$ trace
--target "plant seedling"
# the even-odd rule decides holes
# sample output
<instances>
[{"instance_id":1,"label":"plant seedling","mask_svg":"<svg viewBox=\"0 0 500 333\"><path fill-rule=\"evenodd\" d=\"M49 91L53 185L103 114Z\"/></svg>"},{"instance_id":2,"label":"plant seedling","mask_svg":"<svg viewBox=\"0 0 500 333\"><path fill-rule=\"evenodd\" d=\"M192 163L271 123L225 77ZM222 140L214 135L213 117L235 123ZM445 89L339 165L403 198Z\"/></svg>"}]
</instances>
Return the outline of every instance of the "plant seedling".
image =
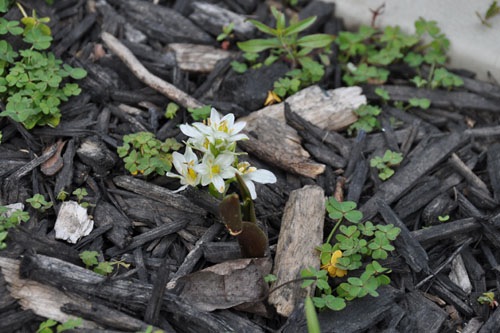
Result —
<instances>
[{"instance_id":1,"label":"plant seedling","mask_svg":"<svg viewBox=\"0 0 500 333\"><path fill-rule=\"evenodd\" d=\"M274 83L274 93L282 98L296 92L301 88L308 86L321 80L324 75L324 64L328 64L327 47L334 41L334 36L326 34L313 34L300 37L298 35L312 25L315 21L317 17L311 17L292 23L286 27L286 19L283 13L272 7L271 11L276 21L276 27L273 28L255 20L249 20L257 29L272 37L267 39L255 39L237 43L238 47L245 52L244 57L248 62L253 63L252 67L255 68L262 65L261 63L255 63L260 52L269 51L269 54L263 62L264 65L270 65L276 61L282 59L291 63L292 70L285 75L287 76L278 80ZM243 72L249 67L245 64L234 62L232 64L233 69L238 72ZM321 63L313 60L313 53L319 53L314 49L323 49L318 55Z\"/></svg>"},{"instance_id":2,"label":"plant seedling","mask_svg":"<svg viewBox=\"0 0 500 333\"><path fill-rule=\"evenodd\" d=\"M8 229L18 226L22 222L26 222L30 219L29 213L24 211L20 209L14 210L8 207L4 206L0 206L0 250L4 249L8 246L5 242L8 235Z\"/></svg>"},{"instance_id":3,"label":"plant seedling","mask_svg":"<svg viewBox=\"0 0 500 333\"><path fill-rule=\"evenodd\" d=\"M358 117L357 121L350 125L346 132L350 135L353 135L354 133L358 133L362 131L369 133L376 129L380 127L380 124L377 118L377 116L383 111L379 108L381 107L365 104L359 107L353 111Z\"/></svg>"},{"instance_id":4,"label":"plant seedling","mask_svg":"<svg viewBox=\"0 0 500 333\"><path fill-rule=\"evenodd\" d=\"M149 132L139 132L123 136L123 145L117 148L118 155L124 160L126 169L133 175L142 174L146 176L154 172L159 175L163 175L167 172L171 170L172 162L171 150L178 150L182 145L172 138L168 138L163 142L155 138L154 134Z\"/></svg>"},{"instance_id":5,"label":"plant seedling","mask_svg":"<svg viewBox=\"0 0 500 333\"><path fill-rule=\"evenodd\" d=\"M496 0L492 2L485 13L484 17L477 11L475 12L478 17L483 25L484 25L491 28L492 26L490 22L488 22L491 18L500 14L500 8L498 4Z\"/></svg>"},{"instance_id":6,"label":"plant seedling","mask_svg":"<svg viewBox=\"0 0 500 333\"><path fill-rule=\"evenodd\" d=\"M36 209L43 213L45 211L53 206L53 202L47 202L42 194L36 194L31 198L26 199L26 202L30 203L31 206Z\"/></svg>"},{"instance_id":7,"label":"plant seedling","mask_svg":"<svg viewBox=\"0 0 500 333\"><path fill-rule=\"evenodd\" d=\"M401 153L390 151L392 150L387 150L382 157L378 156L373 157L370 161L370 166L379 169L379 178L382 180L386 180L391 177L394 173L393 166L399 165L403 158Z\"/></svg>"},{"instance_id":8,"label":"plant seedling","mask_svg":"<svg viewBox=\"0 0 500 333\"><path fill-rule=\"evenodd\" d=\"M57 321L53 319L48 319L41 323L40 323L39 327L36 332L37 333L54 333L54 332L58 333L63 332L69 330L73 330L81 326L82 324L82 319L80 318L76 318L74 319L70 319L65 322L58 325ZM54 330L55 327L55 332Z\"/></svg>"}]
</instances>

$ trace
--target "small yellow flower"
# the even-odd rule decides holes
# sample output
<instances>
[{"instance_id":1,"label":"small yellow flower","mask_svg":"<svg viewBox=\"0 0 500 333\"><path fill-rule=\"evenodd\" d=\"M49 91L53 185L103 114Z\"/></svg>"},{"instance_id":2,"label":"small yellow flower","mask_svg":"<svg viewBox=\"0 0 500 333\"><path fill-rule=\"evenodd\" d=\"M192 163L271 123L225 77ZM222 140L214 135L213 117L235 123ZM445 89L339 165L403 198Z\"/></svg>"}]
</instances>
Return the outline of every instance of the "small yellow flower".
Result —
<instances>
[{"instance_id":1,"label":"small yellow flower","mask_svg":"<svg viewBox=\"0 0 500 333\"><path fill-rule=\"evenodd\" d=\"M327 270L329 275L332 277L342 277L346 275L348 271L336 267L337 260L342 257L342 251L340 250L335 250L337 251L333 252L329 263L322 266L321 265L321 269L323 269Z\"/></svg>"}]
</instances>

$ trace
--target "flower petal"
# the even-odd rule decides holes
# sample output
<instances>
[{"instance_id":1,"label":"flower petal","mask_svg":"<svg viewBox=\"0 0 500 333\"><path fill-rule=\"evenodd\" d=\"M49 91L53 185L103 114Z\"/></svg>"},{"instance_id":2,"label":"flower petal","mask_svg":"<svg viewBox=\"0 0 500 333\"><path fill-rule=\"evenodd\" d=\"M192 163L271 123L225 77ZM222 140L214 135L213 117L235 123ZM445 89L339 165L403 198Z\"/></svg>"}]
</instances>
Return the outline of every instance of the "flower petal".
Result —
<instances>
[{"instance_id":1,"label":"flower petal","mask_svg":"<svg viewBox=\"0 0 500 333\"><path fill-rule=\"evenodd\" d=\"M253 182L251 181L244 181L251 195L252 200L255 200L257 197L255 186Z\"/></svg>"},{"instance_id":2,"label":"flower petal","mask_svg":"<svg viewBox=\"0 0 500 333\"><path fill-rule=\"evenodd\" d=\"M267 170L263 169L258 169L245 175L247 179L263 184L275 183L277 180L275 175L271 172Z\"/></svg>"},{"instance_id":3,"label":"flower petal","mask_svg":"<svg viewBox=\"0 0 500 333\"><path fill-rule=\"evenodd\" d=\"M192 126L184 124L183 123L180 127L181 132L188 136L189 137L197 138L201 137L201 134L199 130Z\"/></svg>"}]
</instances>

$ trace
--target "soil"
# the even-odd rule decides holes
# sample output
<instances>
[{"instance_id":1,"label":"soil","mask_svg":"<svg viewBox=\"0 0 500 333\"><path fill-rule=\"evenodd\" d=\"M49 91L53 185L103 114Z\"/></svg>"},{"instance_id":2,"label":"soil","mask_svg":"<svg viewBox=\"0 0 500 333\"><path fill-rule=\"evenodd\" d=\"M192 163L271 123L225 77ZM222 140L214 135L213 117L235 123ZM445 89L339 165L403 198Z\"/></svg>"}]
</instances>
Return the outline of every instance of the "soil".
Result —
<instances>
[{"instance_id":1,"label":"soil","mask_svg":"<svg viewBox=\"0 0 500 333\"><path fill-rule=\"evenodd\" d=\"M385 85L367 84L357 90L343 90L342 72L333 51L325 76L316 90L307 90L302 100L293 97L260 112L274 81L288 71L289 64L281 62L240 75L231 70L230 61L241 58L235 41L258 37L256 30L237 29L228 44L215 41L227 14L220 9L213 12L195 1L103 1L61 0L50 6L38 0L21 2L28 12L35 8L39 17L49 16L54 39L51 50L68 64L86 69L89 75L78 82L83 92L61 106L62 118L58 128L38 127L29 131L7 118L0 119L2 142L0 146L0 204L25 203L31 219L8 232L7 248L0 252L0 332L35 332L47 317L63 322L72 316L85 319L74 332L144 332L154 327L169 332L307 332L303 301L305 290L293 281L272 296L263 276L272 271L285 282L298 277L308 258L304 253L322 244L336 223L325 214L324 199L331 196L357 202L366 219L402 229L388 258L380 262L390 270L391 285L379 288L379 296L352 300L344 311L319 311L321 332L499 332L500 312L494 299L499 290L500 198L500 86L475 80L466 69L455 72L464 79L464 86L453 91L416 89L408 81L408 68L395 68ZM204 189L190 188L175 194L179 181L162 175L130 175L116 152L126 134L149 131L159 139L175 138L179 143L187 139L178 126L193 121L187 109L210 104L221 113L247 117L249 141L238 146L252 165L272 171L278 179L274 184L257 185L256 214L269 238L269 246L265 258L242 259L239 245L220 221L217 201ZM405 111L384 104L379 130L350 137L345 127L332 129L314 122L329 97L354 91L347 104L364 96L372 103L381 103L374 91L379 86L388 91L392 101L406 101L414 96L431 100L430 110L411 108ZM72 191L85 187L92 230L72 243L59 239L54 227L64 207L57 197L61 190L68 192L70 200L78 201ZM317 15L319 20L307 32L337 33L342 25L332 5L314 1L301 1L286 14ZM208 1L241 17L254 17L269 23L268 1ZM369 159L389 149L403 153L403 160L390 180L382 181ZM85 251L97 251L99 261L113 262L113 272L103 277L86 268L79 255ZM55 205L43 213L26 204L26 200L38 192ZM173 120L163 116L170 101L181 106ZM476 300L486 292L493 292L492 300L482 305ZM19 11L15 7L4 17L19 20ZM308 101L309 116L298 110ZM281 118L267 117L280 107ZM333 285L342 282L339 278L329 280Z\"/></svg>"}]
</instances>

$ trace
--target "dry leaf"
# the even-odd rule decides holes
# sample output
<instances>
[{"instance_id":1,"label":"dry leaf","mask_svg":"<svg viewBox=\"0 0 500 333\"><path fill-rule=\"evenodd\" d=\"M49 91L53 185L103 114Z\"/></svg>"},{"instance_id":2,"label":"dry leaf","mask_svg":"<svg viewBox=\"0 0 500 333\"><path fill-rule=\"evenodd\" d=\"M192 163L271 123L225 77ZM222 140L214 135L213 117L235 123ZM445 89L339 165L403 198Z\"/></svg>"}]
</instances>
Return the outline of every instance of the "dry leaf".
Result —
<instances>
[{"instance_id":1,"label":"dry leaf","mask_svg":"<svg viewBox=\"0 0 500 333\"><path fill-rule=\"evenodd\" d=\"M240 259L224 262L210 267L181 278L179 282L183 284L183 289L180 295L182 298L186 299L197 308L204 311L212 311L218 309L227 309L241 304L255 302L259 301L268 294L268 285L264 280L264 276L270 273L272 264L270 258L249 258L247 259Z\"/></svg>"}]
</instances>

